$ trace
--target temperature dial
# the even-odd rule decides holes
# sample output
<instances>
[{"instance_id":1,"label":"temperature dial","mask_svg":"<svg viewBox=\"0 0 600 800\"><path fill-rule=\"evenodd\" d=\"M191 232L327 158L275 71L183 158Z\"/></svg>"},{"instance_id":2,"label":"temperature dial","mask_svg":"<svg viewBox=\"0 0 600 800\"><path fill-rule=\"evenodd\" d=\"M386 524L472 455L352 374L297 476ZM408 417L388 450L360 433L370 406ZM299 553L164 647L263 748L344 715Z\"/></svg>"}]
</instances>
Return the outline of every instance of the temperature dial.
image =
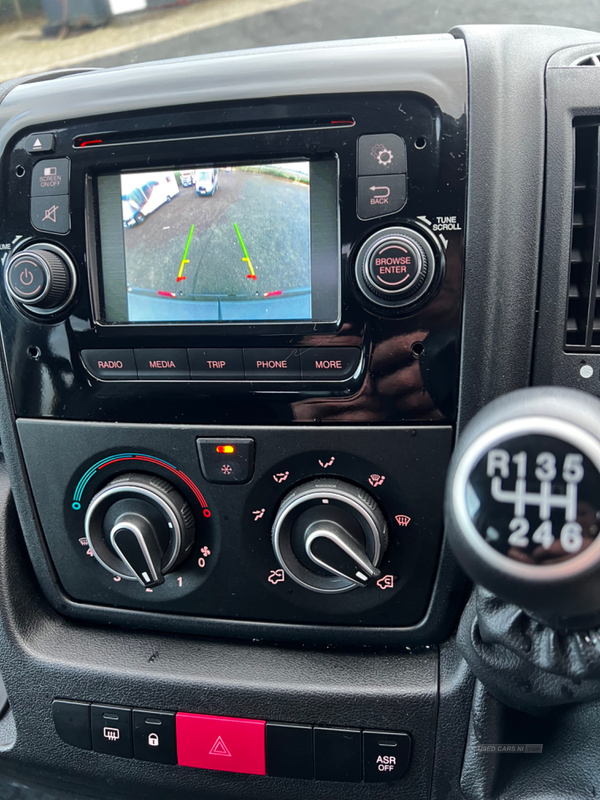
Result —
<instances>
[{"instance_id":1,"label":"temperature dial","mask_svg":"<svg viewBox=\"0 0 600 800\"><path fill-rule=\"evenodd\" d=\"M387 546L388 535L386 521L377 503L365 490L341 480L317 479L296 488L285 497L277 513L272 532L274 550L281 565L290 577L305 588L324 593L338 593L369 584L381 574L378 567Z\"/></svg>"},{"instance_id":2,"label":"temperature dial","mask_svg":"<svg viewBox=\"0 0 600 800\"><path fill-rule=\"evenodd\" d=\"M194 543L195 523L191 508L181 494L168 482L159 477L136 473L130 473L114 479L94 497L87 511L85 522L87 538L93 554L104 567L115 575L127 580L137 580L147 588L163 584L165 574L173 570L189 553Z\"/></svg>"}]
</instances>

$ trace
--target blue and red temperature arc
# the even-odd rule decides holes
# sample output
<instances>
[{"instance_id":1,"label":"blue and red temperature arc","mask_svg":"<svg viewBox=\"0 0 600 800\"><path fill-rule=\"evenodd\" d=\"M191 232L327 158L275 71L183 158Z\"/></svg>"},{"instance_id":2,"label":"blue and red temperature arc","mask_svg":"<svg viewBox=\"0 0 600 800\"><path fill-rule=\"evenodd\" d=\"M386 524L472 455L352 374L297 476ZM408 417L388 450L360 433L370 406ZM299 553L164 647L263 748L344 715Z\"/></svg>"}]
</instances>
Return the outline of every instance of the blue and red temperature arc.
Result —
<instances>
[{"instance_id":1,"label":"blue and red temperature arc","mask_svg":"<svg viewBox=\"0 0 600 800\"><path fill-rule=\"evenodd\" d=\"M187 485L194 494L203 509L203 515L208 519L211 514L204 496L195 484L185 473L178 469L173 465L163 460L148 455L136 453L122 453L110 456L95 463L88 469L77 484L73 497L72 508L77 511L81 509L81 499L86 486L94 474L105 467L118 462L128 461L141 462L146 462L157 465L169 471L175 475Z\"/></svg>"}]
</instances>

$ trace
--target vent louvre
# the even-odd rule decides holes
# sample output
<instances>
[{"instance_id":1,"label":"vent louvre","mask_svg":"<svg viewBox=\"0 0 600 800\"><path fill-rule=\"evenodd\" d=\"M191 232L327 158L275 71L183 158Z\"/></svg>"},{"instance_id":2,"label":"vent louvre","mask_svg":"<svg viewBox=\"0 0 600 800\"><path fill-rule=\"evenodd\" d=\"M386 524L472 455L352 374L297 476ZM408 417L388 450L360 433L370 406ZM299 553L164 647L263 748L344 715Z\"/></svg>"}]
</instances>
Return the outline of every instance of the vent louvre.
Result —
<instances>
[{"instance_id":1,"label":"vent louvre","mask_svg":"<svg viewBox=\"0 0 600 800\"><path fill-rule=\"evenodd\" d=\"M598 263L600 256L597 238L598 203L599 129L597 124L575 127L575 175L573 187L573 209L569 285L565 333L565 348L569 350L586 351L600 346L600 288L598 284Z\"/></svg>"},{"instance_id":2,"label":"vent louvre","mask_svg":"<svg viewBox=\"0 0 600 800\"><path fill-rule=\"evenodd\" d=\"M572 66L591 66L596 67L600 66L600 53L597 53L585 56L573 62Z\"/></svg>"}]
</instances>

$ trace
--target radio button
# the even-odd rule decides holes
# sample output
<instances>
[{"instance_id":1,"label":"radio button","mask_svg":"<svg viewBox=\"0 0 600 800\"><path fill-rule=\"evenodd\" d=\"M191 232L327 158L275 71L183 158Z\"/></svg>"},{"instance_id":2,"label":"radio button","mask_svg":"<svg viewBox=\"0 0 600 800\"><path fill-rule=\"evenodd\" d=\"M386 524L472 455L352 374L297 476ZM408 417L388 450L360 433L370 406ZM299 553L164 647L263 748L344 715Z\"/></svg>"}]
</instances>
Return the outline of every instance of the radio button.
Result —
<instances>
[{"instance_id":1,"label":"radio button","mask_svg":"<svg viewBox=\"0 0 600 800\"><path fill-rule=\"evenodd\" d=\"M62 159L56 159L40 161L33 167L31 190L31 197L40 197L69 195L70 166L70 161L67 157Z\"/></svg>"},{"instance_id":2,"label":"radio button","mask_svg":"<svg viewBox=\"0 0 600 800\"><path fill-rule=\"evenodd\" d=\"M211 380L239 380L245 378L242 349L221 348L219 349L188 349L188 355L191 377L196 379Z\"/></svg>"},{"instance_id":3,"label":"radio button","mask_svg":"<svg viewBox=\"0 0 600 800\"><path fill-rule=\"evenodd\" d=\"M138 375L140 379L160 380L179 379L189 379L189 369L186 349L136 349L134 352Z\"/></svg>"},{"instance_id":4,"label":"radio button","mask_svg":"<svg viewBox=\"0 0 600 800\"><path fill-rule=\"evenodd\" d=\"M301 352L302 379L331 380L343 380L353 376L359 364L361 352L359 348L349 347L344 347L334 348L312 348Z\"/></svg>"},{"instance_id":5,"label":"radio button","mask_svg":"<svg viewBox=\"0 0 600 800\"><path fill-rule=\"evenodd\" d=\"M85 350L81 352L82 359L87 369L94 377L106 380L130 379L137 379L138 375L133 350L128 349L106 350L93 350Z\"/></svg>"},{"instance_id":6,"label":"radio button","mask_svg":"<svg viewBox=\"0 0 600 800\"><path fill-rule=\"evenodd\" d=\"M406 175L378 175L358 178L357 211L359 218L365 220L383 216L398 212L406 204L407 194Z\"/></svg>"},{"instance_id":7,"label":"radio button","mask_svg":"<svg viewBox=\"0 0 600 800\"><path fill-rule=\"evenodd\" d=\"M363 176L398 174L405 173L407 169L407 162L405 141L396 134L378 134L374 135L361 136L359 140L358 155L358 175Z\"/></svg>"},{"instance_id":8,"label":"radio button","mask_svg":"<svg viewBox=\"0 0 600 800\"><path fill-rule=\"evenodd\" d=\"M251 380L296 380L301 378L300 355L298 349L281 348L256 349L244 349L245 377Z\"/></svg>"},{"instance_id":9,"label":"radio button","mask_svg":"<svg viewBox=\"0 0 600 800\"><path fill-rule=\"evenodd\" d=\"M71 228L69 199L68 195L58 195L54 196L32 197L30 210L31 222L34 228L39 231L60 234L68 234Z\"/></svg>"}]
</instances>

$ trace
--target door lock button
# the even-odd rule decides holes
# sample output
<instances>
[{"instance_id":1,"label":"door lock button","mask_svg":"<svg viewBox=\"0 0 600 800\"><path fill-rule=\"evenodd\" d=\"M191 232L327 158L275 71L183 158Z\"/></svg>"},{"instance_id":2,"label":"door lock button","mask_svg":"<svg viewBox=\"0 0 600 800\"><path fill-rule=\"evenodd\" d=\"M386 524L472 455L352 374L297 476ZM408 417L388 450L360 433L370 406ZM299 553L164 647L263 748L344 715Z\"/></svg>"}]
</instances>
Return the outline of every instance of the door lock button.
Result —
<instances>
[{"instance_id":1,"label":"door lock button","mask_svg":"<svg viewBox=\"0 0 600 800\"><path fill-rule=\"evenodd\" d=\"M133 743L134 757L141 760L167 764L177 764L176 732L175 727L175 713L169 712L141 710L133 710Z\"/></svg>"}]
</instances>

